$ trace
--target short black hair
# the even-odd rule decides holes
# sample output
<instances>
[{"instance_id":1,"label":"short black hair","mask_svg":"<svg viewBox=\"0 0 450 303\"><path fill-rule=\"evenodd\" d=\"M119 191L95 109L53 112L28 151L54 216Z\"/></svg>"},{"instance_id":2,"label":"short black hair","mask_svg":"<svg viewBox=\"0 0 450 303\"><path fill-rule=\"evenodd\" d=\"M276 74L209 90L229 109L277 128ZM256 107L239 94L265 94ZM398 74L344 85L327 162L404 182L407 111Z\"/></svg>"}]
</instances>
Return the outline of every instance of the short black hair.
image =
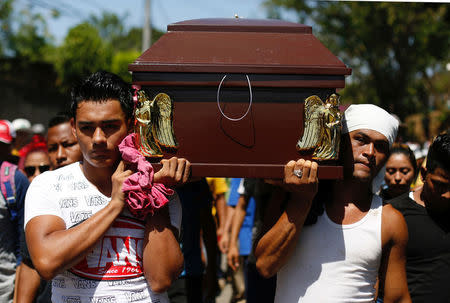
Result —
<instances>
[{"instance_id":1,"label":"short black hair","mask_svg":"<svg viewBox=\"0 0 450 303\"><path fill-rule=\"evenodd\" d=\"M71 104L71 113L73 118L76 119L76 112L79 103L85 101L104 102L108 100L118 100L125 115L127 120L133 117L133 111L134 105L132 95L131 86L118 76L112 73L104 71L99 71L92 74L83 80L80 84L73 87L71 94L72 103Z\"/></svg>"},{"instance_id":2,"label":"short black hair","mask_svg":"<svg viewBox=\"0 0 450 303\"><path fill-rule=\"evenodd\" d=\"M48 124L48 128L49 128L68 122L70 122L71 116L68 112L59 112L53 117L49 120Z\"/></svg>"},{"instance_id":3,"label":"short black hair","mask_svg":"<svg viewBox=\"0 0 450 303\"><path fill-rule=\"evenodd\" d=\"M426 161L426 168L428 172L433 172L437 168L441 168L450 173L450 136L448 133L444 133L437 136L431 145L429 149Z\"/></svg>"}]
</instances>

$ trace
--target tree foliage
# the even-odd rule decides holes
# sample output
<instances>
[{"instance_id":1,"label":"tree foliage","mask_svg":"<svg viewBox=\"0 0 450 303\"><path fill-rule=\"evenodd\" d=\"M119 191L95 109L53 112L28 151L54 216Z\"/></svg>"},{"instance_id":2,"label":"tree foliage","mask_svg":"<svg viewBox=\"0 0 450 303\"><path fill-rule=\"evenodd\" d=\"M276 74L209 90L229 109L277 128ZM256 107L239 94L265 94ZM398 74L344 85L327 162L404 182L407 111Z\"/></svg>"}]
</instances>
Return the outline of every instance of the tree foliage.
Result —
<instances>
[{"instance_id":1,"label":"tree foliage","mask_svg":"<svg viewBox=\"0 0 450 303\"><path fill-rule=\"evenodd\" d=\"M266 5L283 17L283 10L295 11L298 17L298 21L312 24L315 35L335 54L353 69L353 74L345 89L341 92L345 101L353 103L363 103L368 102L381 105L402 117L413 112L429 110L430 93L433 89L433 75L443 72L449 59L450 33L449 18L450 8L447 4L429 3L403 3L337 2L292 0L268 0Z\"/></svg>"},{"instance_id":2,"label":"tree foliage","mask_svg":"<svg viewBox=\"0 0 450 303\"><path fill-rule=\"evenodd\" d=\"M120 17L115 14L107 12L103 12L101 16L91 16L88 20L89 23L97 29L102 39L110 50L112 55L112 61L109 70L119 75L126 81L131 82L131 75L128 71L128 64L133 62L141 53L142 37L142 28L133 27L126 31L124 24L127 15ZM154 42L162 36L164 33L156 29L152 28L152 42Z\"/></svg>"},{"instance_id":3,"label":"tree foliage","mask_svg":"<svg viewBox=\"0 0 450 303\"><path fill-rule=\"evenodd\" d=\"M86 21L70 29L62 45L60 46L56 60L56 65L60 78L63 89L67 89L85 75L101 69L111 71L119 75L126 81L131 82L131 76L128 70L128 64L133 62L140 54L142 35L142 29L138 28L133 28L126 30L124 23L126 16L119 17L115 14L107 12L103 12L100 16L91 15ZM153 38L157 40L163 33L157 30L153 30Z\"/></svg>"},{"instance_id":4,"label":"tree foliage","mask_svg":"<svg viewBox=\"0 0 450 303\"><path fill-rule=\"evenodd\" d=\"M120 17L113 13L105 11L100 15L102 16L91 15L87 21L91 24L98 30L99 34L103 40L109 43L114 43L119 40L126 35L124 24L124 20L126 19L126 15Z\"/></svg>"},{"instance_id":5,"label":"tree foliage","mask_svg":"<svg viewBox=\"0 0 450 303\"><path fill-rule=\"evenodd\" d=\"M54 47L51 34L48 30L46 17L32 10L31 6L26 6L17 12L14 8L18 2L13 0L5 0L0 2L0 57L16 58L20 58L24 61L29 62L45 62L49 60L48 55L54 52Z\"/></svg>"},{"instance_id":6,"label":"tree foliage","mask_svg":"<svg viewBox=\"0 0 450 303\"><path fill-rule=\"evenodd\" d=\"M14 53L16 57L22 57L32 62L41 61L46 61L46 57L49 51L53 46L51 42L51 36L48 31L47 24L44 17L41 14L35 13L28 9L23 9L20 13L22 17L19 21L18 28L14 35L9 38L10 50Z\"/></svg>"},{"instance_id":7,"label":"tree foliage","mask_svg":"<svg viewBox=\"0 0 450 303\"><path fill-rule=\"evenodd\" d=\"M101 69L111 71L121 75L126 81L131 81L131 77L128 71L128 64L133 62L141 53L142 29L137 27L129 28L125 27L126 14L119 16L106 10L99 15L92 15L70 29L61 45L55 46L52 38L48 31L46 19L41 13L37 13L30 4L20 11L14 10L19 2L12 0L1 0L0 5L0 57L5 57L20 59L23 64L29 64L26 62L46 62L54 65L57 75L57 81L56 86L65 92L84 76ZM152 29L152 42L156 41L164 33L156 29ZM45 14L52 18L58 17L60 12L50 7L50 11Z\"/></svg>"},{"instance_id":8,"label":"tree foliage","mask_svg":"<svg viewBox=\"0 0 450 303\"><path fill-rule=\"evenodd\" d=\"M132 27L127 34L121 37L114 43L115 47L119 50L128 50L133 49L141 52L142 44L142 28L136 27ZM164 33L158 29L152 28L152 34L151 36L152 40L152 44L156 42Z\"/></svg>"},{"instance_id":9,"label":"tree foliage","mask_svg":"<svg viewBox=\"0 0 450 303\"><path fill-rule=\"evenodd\" d=\"M109 70L110 68L112 53L107 44L101 38L97 29L88 23L82 23L70 29L62 45L58 50L58 60L56 63L56 67L61 79L61 84L66 88L70 87L80 79L91 73L95 72L102 69Z\"/></svg>"},{"instance_id":10,"label":"tree foliage","mask_svg":"<svg viewBox=\"0 0 450 303\"><path fill-rule=\"evenodd\" d=\"M131 75L129 71L128 73L128 64L133 62L138 56L139 58L140 53L139 51L131 49L131 50L120 51L115 53L112 59L111 68L111 72L112 72L118 75L123 79L126 81L131 83Z\"/></svg>"},{"instance_id":11,"label":"tree foliage","mask_svg":"<svg viewBox=\"0 0 450 303\"><path fill-rule=\"evenodd\" d=\"M13 8L12 3L13 5L13 0L4 0L0 1L0 56L4 55L9 46L9 39L11 35L12 30L11 27L11 15Z\"/></svg>"}]
</instances>

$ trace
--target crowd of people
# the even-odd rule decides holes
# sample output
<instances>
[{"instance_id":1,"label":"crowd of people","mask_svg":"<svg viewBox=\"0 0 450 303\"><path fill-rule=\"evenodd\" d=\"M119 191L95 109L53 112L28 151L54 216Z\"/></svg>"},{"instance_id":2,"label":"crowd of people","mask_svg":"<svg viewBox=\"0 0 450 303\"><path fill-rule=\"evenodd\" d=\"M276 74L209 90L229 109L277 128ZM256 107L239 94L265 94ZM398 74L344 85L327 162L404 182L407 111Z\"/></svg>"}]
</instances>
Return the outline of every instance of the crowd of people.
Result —
<instances>
[{"instance_id":1,"label":"crowd of people","mask_svg":"<svg viewBox=\"0 0 450 303\"><path fill-rule=\"evenodd\" d=\"M295 158L285 165L283 181L242 178L190 178L190 159L174 158L161 160L162 168L157 173L150 167L135 179L137 168L122 157L119 147L133 129L133 95L131 87L116 75L98 71L73 88L71 105L67 112L57 113L47 124L47 130L41 123L33 126L25 119L0 120L1 183L0 208L0 302L169 302L212 303L228 285L232 288L231 302L382 302L450 302L450 291L447 285L450 280L450 135L444 132L434 139L427 153L414 153L408 144L397 141L398 119L377 106L369 104L350 105L344 113L340 154L344 175L342 180L318 180L318 162ZM124 186L132 187L138 183L155 207L146 217L138 217L128 207Z\"/></svg>"}]
</instances>

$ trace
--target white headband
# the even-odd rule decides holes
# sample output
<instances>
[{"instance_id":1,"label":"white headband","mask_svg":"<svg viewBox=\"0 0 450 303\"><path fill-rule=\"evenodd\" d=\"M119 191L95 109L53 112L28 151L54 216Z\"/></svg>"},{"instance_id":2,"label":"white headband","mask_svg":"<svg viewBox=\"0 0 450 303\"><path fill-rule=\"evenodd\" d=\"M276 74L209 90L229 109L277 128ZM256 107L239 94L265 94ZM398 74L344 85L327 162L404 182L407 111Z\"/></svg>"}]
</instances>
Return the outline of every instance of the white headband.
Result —
<instances>
[{"instance_id":1,"label":"white headband","mask_svg":"<svg viewBox=\"0 0 450 303\"><path fill-rule=\"evenodd\" d=\"M397 133L399 124L398 120L382 108L372 104L357 104L355 105L350 105L344 113L342 133L347 133L359 129L367 129L374 130L384 135L388 140L390 147L395 140Z\"/></svg>"}]
</instances>

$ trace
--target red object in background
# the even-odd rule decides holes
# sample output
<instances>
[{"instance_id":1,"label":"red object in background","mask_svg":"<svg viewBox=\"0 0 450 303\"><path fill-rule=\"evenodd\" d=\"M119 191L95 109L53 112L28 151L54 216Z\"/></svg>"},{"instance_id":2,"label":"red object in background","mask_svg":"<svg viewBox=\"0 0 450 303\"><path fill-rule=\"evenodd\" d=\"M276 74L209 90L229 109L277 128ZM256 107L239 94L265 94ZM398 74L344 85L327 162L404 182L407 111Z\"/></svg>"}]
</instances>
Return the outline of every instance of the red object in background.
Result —
<instances>
[{"instance_id":1,"label":"red object in background","mask_svg":"<svg viewBox=\"0 0 450 303\"><path fill-rule=\"evenodd\" d=\"M26 145L22 148L19 151L20 161L19 159L18 165L19 169L23 171L24 169L24 164L26 156L31 152L36 151L44 151L46 154L48 151L47 146L45 138L41 135L36 134L32 136L31 142Z\"/></svg>"},{"instance_id":2,"label":"red object in background","mask_svg":"<svg viewBox=\"0 0 450 303\"><path fill-rule=\"evenodd\" d=\"M32 151L39 150L43 150L47 151L47 146L45 138L41 135L35 134L37 135L33 135L33 136L30 143L29 143L19 150L19 156L22 157L26 157L27 154Z\"/></svg>"}]
</instances>

